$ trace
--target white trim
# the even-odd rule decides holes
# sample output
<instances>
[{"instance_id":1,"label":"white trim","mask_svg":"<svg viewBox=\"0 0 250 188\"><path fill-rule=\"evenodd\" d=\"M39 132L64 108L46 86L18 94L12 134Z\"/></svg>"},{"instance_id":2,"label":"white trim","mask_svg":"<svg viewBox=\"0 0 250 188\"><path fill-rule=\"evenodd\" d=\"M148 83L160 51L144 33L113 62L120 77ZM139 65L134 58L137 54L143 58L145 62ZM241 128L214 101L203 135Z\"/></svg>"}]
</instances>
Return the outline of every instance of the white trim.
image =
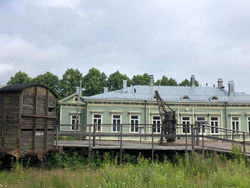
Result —
<instances>
[{"instance_id":1,"label":"white trim","mask_svg":"<svg viewBox=\"0 0 250 188\"><path fill-rule=\"evenodd\" d=\"M152 124L151 131L152 134L153 130L153 118L155 117L159 117L160 123L160 132L157 131L158 128L156 126L156 132L153 133L156 134L161 134L161 126L162 124L160 115L152 115L151 118L151 126Z\"/></svg>"},{"instance_id":2,"label":"white trim","mask_svg":"<svg viewBox=\"0 0 250 188\"><path fill-rule=\"evenodd\" d=\"M250 120L250 116L247 116L247 130L249 134L250 132L250 124L249 126Z\"/></svg>"},{"instance_id":3,"label":"white trim","mask_svg":"<svg viewBox=\"0 0 250 188\"><path fill-rule=\"evenodd\" d=\"M150 114L151 116L156 115L160 116L159 115L159 111L151 111Z\"/></svg>"},{"instance_id":4,"label":"white trim","mask_svg":"<svg viewBox=\"0 0 250 188\"><path fill-rule=\"evenodd\" d=\"M211 123L212 125L212 120L211 119L213 118L217 118L218 126L218 128L220 128L220 116L210 116L209 121L210 119L209 124L211 126L212 126ZM217 135L215 134L220 134L220 130L218 129L218 133L216 133L216 128L213 128L215 129L213 134L212 132L212 129L211 127L210 134ZM216 122L214 119L213 122Z\"/></svg>"},{"instance_id":5,"label":"white trim","mask_svg":"<svg viewBox=\"0 0 250 188\"><path fill-rule=\"evenodd\" d=\"M231 116L231 130L233 130L233 122L237 122L237 121L232 119L234 118L238 118L238 126L239 126L237 131L236 129L235 132L240 131L241 131L241 118L238 116Z\"/></svg>"},{"instance_id":6,"label":"white trim","mask_svg":"<svg viewBox=\"0 0 250 188\"><path fill-rule=\"evenodd\" d=\"M205 116L199 115L201 116L196 116L195 121L199 121L197 119L200 117L204 117L204 121L207 122L207 117ZM208 131L205 126L205 132L203 133L205 136ZM198 133L201 134L202 134L202 132ZM205 125L206 125L206 124L205 123ZM202 131L202 128L201 129Z\"/></svg>"},{"instance_id":7,"label":"white trim","mask_svg":"<svg viewBox=\"0 0 250 188\"><path fill-rule=\"evenodd\" d=\"M121 115L123 112L124 111L111 110L110 113L113 114L117 114Z\"/></svg>"},{"instance_id":8,"label":"white trim","mask_svg":"<svg viewBox=\"0 0 250 188\"><path fill-rule=\"evenodd\" d=\"M122 119L122 115L121 114L117 114L113 113L115 114L111 114L111 132L120 132L118 131L113 131L113 116L115 115L119 115L120 117L120 131L121 129ZM116 128L117 130L117 127Z\"/></svg>"},{"instance_id":9,"label":"white trim","mask_svg":"<svg viewBox=\"0 0 250 188\"><path fill-rule=\"evenodd\" d=\"M104 110L92 110L89 112L94 113L100 114L105 112L104 111Z\"/></svg>"},{"instance_id":10,"label":"white trim","mask_svg":"<svg viewBox=\"0 0 250 188\"><path fill-rule=\"evenodd\" d=\"M189 124L185 124L185 125L189 125L189 129L188 127L189 131L189 133L187 130L187 134L192 134L191 133L191 121L192 123L191 117L192 119L191 115L191 113L188 117L188 115L184 116L181 116L181 122L182 128L181 132L182 134L186 134L183 130L184 129L183 122L184 121L189 121ZM183 118L189 118L189 120L183 120Z\"/></svg>"},{"instance_id":11,"label":"white trim","mask_svg":"<svg viewBox=\"0 0 250 188\"><path fill-rule=\"evenodd\" d=\"M137 114L138 115L142 113L139 111L128 111L128 114Z\"/></svg>"},{"instance_id":12,"label":"white trim","mask_svg":"<svg viewBox=\"0 0 250 188\"><path fill-rule=\"evenodd\" d=\"M139 129L140 121L140 115L136 114L130 114L129 118L129 122L130 126L129 129L129 133L137 133L141 132L139 131L140 127ZM136 132L137 131L132 132L131 129L131 119L132 121L131 116L137 116L138 118L138 131Z\"/></svg>"},{"instance_id":13,"label":"white trim","mask_svg":"<svg viewBox=\"0 0 250 188\"><path fill-rule=\"evenodd\" d=\"M72 116L77 116L75 115L70 115L70 124L72 124L72 126L70 126L71 131L79 131L80 130L80 126L77 127L77 130L73 130L72 127L73 126L72 121ZM75 125L80 125L81 123L81 117L79 114L79 123Z\"/></svg>"},{"instance_id":14,"label":"white trim","mask_svg":"<svg viewBox=\"0 0 250 188\"><path fill-rule=\"evenodd\" d=\"M101 119L100 131L96 130L96 132L102 132L103 130L103 125L102 127L103 121L103 115L99 113L93 113L92 116L92 123L94 126L94 116L96 115L100 115L101 116L100 120ZM92 130L93 132L93 128L92 126Z\"/></svg>"}]
</instances>

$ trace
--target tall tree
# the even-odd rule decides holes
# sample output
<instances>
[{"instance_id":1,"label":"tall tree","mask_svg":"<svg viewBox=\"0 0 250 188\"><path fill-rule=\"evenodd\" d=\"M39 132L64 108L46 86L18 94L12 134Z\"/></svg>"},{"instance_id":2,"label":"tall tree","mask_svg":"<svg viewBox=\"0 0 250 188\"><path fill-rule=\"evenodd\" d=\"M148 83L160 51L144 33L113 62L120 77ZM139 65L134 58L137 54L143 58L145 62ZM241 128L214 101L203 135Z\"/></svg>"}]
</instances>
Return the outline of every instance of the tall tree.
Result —
<instances>
[{"instance_id":1,"label":"tall tree","mask_svg":"<svg viewBox=\"0 0 250 188\"><path fill-rule=\"evenodd\" d=\"M31 83L31 79L32 80L26 73L20 71L18 72L13 76L11 76L9 81L7 82L8 86L10 84L27 84Z\"/></svg>"},{"instance_id":2,"label":"tall tree","mask_svg":"<svg viewBox=\"0 0 250 188\"><path fill-rule=\"evenodd\" d=\"M183 86L191 86L191 82L187 79L184 80L178 85ZM199 86L199 83L196 79L195 82L195 86Z\"/></svg>"},{"instance_id":3,"label":"tall tree","mask_svg":"<svg viewBox=\"0 0 250 188\"><path fill-rule=\"evenodd\" d=\"M150 83L150 77L148 73L144 73L143 75L134 75L131 81L132 85L149 85Z\"/></svg>"},{"instance_id":4,"label":"tall tree","mask_svg":"<svg viewBox=\"0 0 250 188\"><path fill-rule=\"evenodd\" d=\"M83 87L86 89L84 93L85 95L89 96L101 93L103 92L103 89L106 85L107 87L107 76L103 72L101 73L98 69L92 68L90 68L88 74L83 77Z\"/></svg>"},{"instance_id":5,"label":"tall tree","mask_svg":"<svg viewBox=\"0 0 250 188\"><path fill-rule=\"evenodd\" d=\"M49 72L44 73L46 74L41 74L32 79L32 83L45 85L46 86L51 89L57 94L58 94L59 85L59 81L58 76L55 75Z\"/></svg>"},{"instance_id":6,"label":"tall tree","mask_svg":"<svg viewBox=\"0 0 250 188\"><path fill-rule=\"evenodd\" d=\"M155 83L155 85L168 86L178 86L178 85L177 81L173 78L167 79L169 78L165 76L161 76L163 77Z\"/></svg>"},{"instance_id":7,"label":"tall tree","mask_svg":"<svg viewBox=\"0 0 250 188\"><path fill-rule=\"evenodd\" d=\"M127 83L129 87L131 83L131 81L127 75L123 74L122 74L118 71L117 71L111 74L110 75L108 79L108 85L109 89L113 91L113 90L117 90L122 88L123 86L123 80L127 80Z\"/></svg>"},{"instance_id":8,"label":"tall tree","mask_svg":"<svg viewBox=\"0 0 250 188\"><path fill-rule=\"evenodd\" d=\"M61 97L65 97L76 92L76 87L79 87L80 81L81 80L83 80L82 74L78 69L74 69L70 68L71 69L67 69L65 73L64 73L62 78L59 82L60 90L60 95Z\"/></svg>"}]
</instances>

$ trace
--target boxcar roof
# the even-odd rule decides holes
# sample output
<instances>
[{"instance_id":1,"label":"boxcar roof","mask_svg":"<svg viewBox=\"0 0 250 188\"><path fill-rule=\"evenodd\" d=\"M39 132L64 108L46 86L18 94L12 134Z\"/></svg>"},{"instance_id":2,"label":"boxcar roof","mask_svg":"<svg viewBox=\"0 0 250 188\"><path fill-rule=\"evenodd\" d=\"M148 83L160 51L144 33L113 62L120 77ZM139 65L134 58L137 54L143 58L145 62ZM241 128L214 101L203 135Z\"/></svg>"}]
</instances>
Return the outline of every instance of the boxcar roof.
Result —
<instances>
[{"instance_id":1,"label":"boxcar roof","mask_svg":"<svg viewBox=\"0 0 250 188\"><path fill-rule=\"evenodd\" d=\"M43 85L39 84L14 84L12 85L8 85L4 87L0 88L0 93L5 93L10 92L14 93L17 92L21 92L25 89L30 87L37 86L43 87L50 90L51 94L52 92L57 99L57 95L49 88Z\"/></svg>"}]
</instances>

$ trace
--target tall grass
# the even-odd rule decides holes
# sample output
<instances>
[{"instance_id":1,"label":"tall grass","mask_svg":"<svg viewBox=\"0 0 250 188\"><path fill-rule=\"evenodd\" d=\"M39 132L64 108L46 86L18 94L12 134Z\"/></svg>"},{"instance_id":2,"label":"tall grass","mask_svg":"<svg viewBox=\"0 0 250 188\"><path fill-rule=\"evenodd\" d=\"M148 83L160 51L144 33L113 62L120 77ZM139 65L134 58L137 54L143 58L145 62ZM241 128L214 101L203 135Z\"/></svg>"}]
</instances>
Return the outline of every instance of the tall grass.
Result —
<instances>
[{"instance_id":1,"label":"tall grass","mask_svg":"<svg viewBox=\"0 0 250 188\"><path fill-rule=\"evenodd\" d=\"M97 153L93 154L88 158L84 158L76 154L69 156L65 154L55 154L47 156L47 165L49 169L42 171L35 168L23 168L21 162L15 162L18 164L13 164L13 168L9 171L4 171L0 172L0 187L10 186L13 187L92 187L100 187L104 188L113 187L171 187L249 187L250 183L250 168L243 157L236 154L229 159L225 156L213 153L205 158L203 156L196 153L185 154L184 156L175 155L171 161L166 158L160 162L158 160L152 161L140 155L136 158L133 156L125 155L126 162L122 164L118 164L118 156L115 154L104 153L102 156Z\"/></svg>"}]
</instances>

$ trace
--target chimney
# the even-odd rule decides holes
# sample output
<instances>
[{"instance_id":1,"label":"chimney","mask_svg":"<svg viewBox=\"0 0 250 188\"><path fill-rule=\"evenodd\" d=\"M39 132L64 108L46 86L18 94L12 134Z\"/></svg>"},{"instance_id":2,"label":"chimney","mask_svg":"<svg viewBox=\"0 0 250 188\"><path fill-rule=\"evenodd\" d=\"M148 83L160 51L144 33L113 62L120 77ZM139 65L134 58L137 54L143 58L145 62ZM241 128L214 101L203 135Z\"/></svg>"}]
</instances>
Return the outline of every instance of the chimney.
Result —
<instances>
[{"instance_id":1,"label":"chimney","mask_svg":"<svg viewBox=\"0 0 250 188\"><path fill-rule=\"evenodd\" d=\"M153 75L149 75L150 77L150 86L154 86L154 76Z\"/></svg>"},{"instance_id":2,"label":"chimney","mask_svg":"<svg viewBox=\"0 0 250 188\"><path fill-rule=\"evenodd\" d=\"M78 87L76 87L76 94L79 94L80 92L80 88Z\"/></svg>"},{"instance_id":3,"label":"chimney","mask_svg":"<svg viewBox=\"0 0 250 188\"><path fill-rule=\"evenodd\" d=\"M191 87L195 87L195 76L193 75L191 75Z\"/></svg>"},{"instance_id":4,"label":"chimney","mask_svg":"<svg viewBox=\"0 0 250 188\"><path fill-rule=\"evenodd\" d=\"M108 93L108 87L104 87L104 93Z\"/></svg>"},{"instance_id":5,"label":"chimney","mask_svg":"<svg viewBox=\"0 0 250 188\"><path fill-rule=\"evenodd\" d=\"M234 82L233 81L229 81L228 84L228 94L230 95L234 93Z\"/></svg>"},{"instance_id":6,"label":"chimney","mask_svg":"<svg viewBox=\"0 0 250 188\"><path fill-rule=\"evenodd\" d=\"M123 80L123 93L126 93L127 91L127 80Z\"/></svg>"},{"instance_id":7,"label":"chimney","mask_svg":"<svg viewBox=\"0 0 250 188\"><path fill-rule=\"evenodd\" d=\"M223 81L220 77L217 82L218 84L218 88L220 89L224 89L223 82Z\"/></svg>"}]
</instances>

